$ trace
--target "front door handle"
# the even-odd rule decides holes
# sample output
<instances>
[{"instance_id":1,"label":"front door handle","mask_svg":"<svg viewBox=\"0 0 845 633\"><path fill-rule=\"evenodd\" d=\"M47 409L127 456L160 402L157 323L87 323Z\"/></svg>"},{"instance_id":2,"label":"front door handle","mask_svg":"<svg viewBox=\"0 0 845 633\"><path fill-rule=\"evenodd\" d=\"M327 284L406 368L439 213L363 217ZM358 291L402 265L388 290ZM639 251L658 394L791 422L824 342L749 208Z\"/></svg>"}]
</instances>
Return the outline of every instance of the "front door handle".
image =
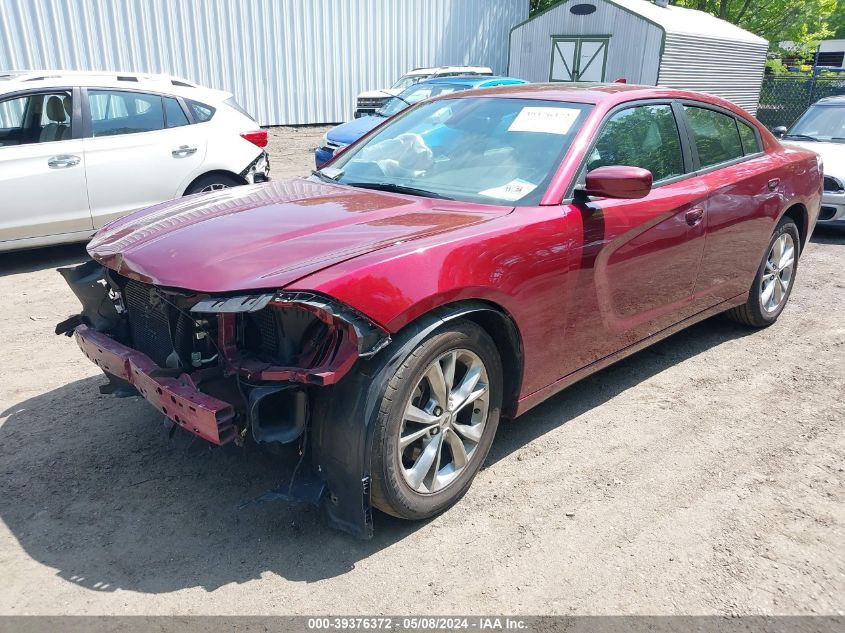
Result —
<instances>
[{"instance_id":1,"label":"front door handle","mask_svg":"<svg viewBox=\"0 0 845 633\"><path fill-rule=\"evenodd\" d=\"M780 183L780 179L778 178L773 178L768 181L768 187L770 191L775 191Z\"/></svg>"},{"instance_id":2,"label":"front door handle","mask_svg":"<svg viewBox=\"0 0 845 633\"><path fill-rule=\"evenodd\" d=\"M81 161L80 156L70 155L58 155L48 159L47 164L52 169L56 169L69 168L78 165Z\"/></svg>"},{"instance_id":3,"label":"front door handle","mask_svg":"<svg viewBox=\"0 0 845 633\"><path fill-rule=\"evenodd\" d=\"M186 157L196 153L197 149L196 147L190 147L187 145L183 145L176 149L171 152L173 157L176 158Z\"/></svg>"},{"instance_id":4,"label":"front door handle","mask_svg":"<svg viewBox=\"0 0 845 633\"><path fill-rule=\"evenodd\" d=\"M695 226L700 223L704 215L704 209L700 207L696 207L687 211L685 214L685 219L689 226Z\"/></svg>"}]
</instances>

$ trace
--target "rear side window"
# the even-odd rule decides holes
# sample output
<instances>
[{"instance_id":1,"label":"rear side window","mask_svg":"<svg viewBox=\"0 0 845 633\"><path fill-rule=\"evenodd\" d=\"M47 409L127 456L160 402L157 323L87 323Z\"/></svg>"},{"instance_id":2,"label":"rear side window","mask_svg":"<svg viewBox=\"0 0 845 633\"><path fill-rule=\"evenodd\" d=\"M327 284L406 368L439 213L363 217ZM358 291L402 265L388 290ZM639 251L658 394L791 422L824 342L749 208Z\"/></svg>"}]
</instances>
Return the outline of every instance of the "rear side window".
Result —
<instances>
[{"instance_id":1,"label":"rear side window","mask_svg":"<svg viewBox=\"0 0 845 633\"><path fill-rule=\"evenodd\" d=\"M735 118L731 116L709 109L691 106L684 107L697 150L701 167L704 168L737 159L744 155L743 148Z\"/></svg>"},{"instance_id":2,"label":"rear side window","mask_svg":"<svg viewBox=\"0 0 845 633\"><path fill-rule=\"evenodd\" d=\"M588 160L587 169L591 170L601 166L620 165L640 167L651 171L655 182L684 174L683 156L678 128L670 105L644 105L623 110L613 115L604 126L597 140L595 147Z\"/></svg>"},{"instance_id":3,"label":"rear side window","mask_svg":"<svg viewBox=\"0 0 845 633\"><path fill-rule=\"evenodd\" d=\"M214 116L215 110L212 106L191 100L188 100L187 103L196 122L200 123L208 121Z\"/></svg>"},{"instance_id":4,"label":"rear side window","mask_svg":"<svg viewBox=\"0 0 845 633\"><path fill-rule=\"evenodd\" d=\"M167 129L182 126L189 124L189 121L178 100L171 97L163 97Z\"/></svg>"},{"instance_id":5,"label":"rear side window","mask_svg":"<svg viewBox=\"0 0 845 633\"><path fill-rule=\"evenodd\" d=\"M125 91L88 90L92 133L94 137L147 132L164 129L165 125L162 97L157 95Z\"/></svg>"},{"instance_id":6,"label":"rear side window","mask_svg":"<svg viewBox=\"0 0 845 633\"><path fill-rule=\"evenodd\" d=\"M743 150L745 155L754 154L760 152L761 150L757 136L752 126L744 122L740 119L737 120Z\"/></svg>"}]
</instances>

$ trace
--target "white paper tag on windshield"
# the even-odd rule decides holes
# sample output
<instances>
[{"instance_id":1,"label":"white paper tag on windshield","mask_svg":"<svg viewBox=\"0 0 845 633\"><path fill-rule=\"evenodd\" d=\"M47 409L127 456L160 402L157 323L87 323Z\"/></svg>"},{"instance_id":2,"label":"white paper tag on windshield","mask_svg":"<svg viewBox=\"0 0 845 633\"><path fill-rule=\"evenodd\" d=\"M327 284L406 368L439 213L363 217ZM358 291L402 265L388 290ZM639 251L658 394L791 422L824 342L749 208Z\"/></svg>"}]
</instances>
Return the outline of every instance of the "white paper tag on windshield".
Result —
<instances>
[{"instance_id":1,"label":"white paper tag on windshield","mask_svg":"<svg viewBox=\"0 0 845 633\"><path fill-rule=\"evenodd\" d=\"M479 192L479 195L495 198L508 201L515 201L520 199L535 189L536 185L521 179L515 179L504 185Z\"/></svg>"},{"instance_id":2,"label":"white paper tag on windshield","mask_svg":"<svg viewBox=\"0 0 845 633\"><path fill-rule=\"evenodd\" d=\"M563 135L567 134L580 113L579 109L551 107L524 107L509 126L508 131L523 132L538 132Z\"/></svg>"}]
</instances>

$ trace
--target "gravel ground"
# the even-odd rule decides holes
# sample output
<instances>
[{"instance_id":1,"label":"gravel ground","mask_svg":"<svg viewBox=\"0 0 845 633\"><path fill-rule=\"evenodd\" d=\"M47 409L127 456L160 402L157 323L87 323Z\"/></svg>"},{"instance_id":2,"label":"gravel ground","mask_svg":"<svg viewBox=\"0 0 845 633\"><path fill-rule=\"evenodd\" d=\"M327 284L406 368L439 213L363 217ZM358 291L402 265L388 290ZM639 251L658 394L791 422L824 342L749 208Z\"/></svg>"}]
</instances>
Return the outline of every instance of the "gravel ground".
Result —
<instances>
[{"instance_id":1,"label":"gravel ground","mask_svg":"<svg viewBox=\"0 0 845 633\"><path fill-rule=\"evenodd\" d=\"M240 506L278 483L279 470L271 457L212 451L182 436L169 439L160 415L138 398L119 400L97 394L103 379L70 340L52 335L53 324L76 311L78 304L53 268L84 258L81 246L0 255L0 294L5 298L0 361L0 614L274 614L297 613L732 614L843 613L845 602L843 387L845 383L845 233L817 232L804 253L791 303L775 327L753 332L718 318L704 322L579 383L514 422L503 423L484 470L460 505L434 520L414 525L377 514L375 539L361 543L324 526L317 511L284 503ZM308 173L322 128L272 130L273 177Z\"/></svg>"}]
</instances>

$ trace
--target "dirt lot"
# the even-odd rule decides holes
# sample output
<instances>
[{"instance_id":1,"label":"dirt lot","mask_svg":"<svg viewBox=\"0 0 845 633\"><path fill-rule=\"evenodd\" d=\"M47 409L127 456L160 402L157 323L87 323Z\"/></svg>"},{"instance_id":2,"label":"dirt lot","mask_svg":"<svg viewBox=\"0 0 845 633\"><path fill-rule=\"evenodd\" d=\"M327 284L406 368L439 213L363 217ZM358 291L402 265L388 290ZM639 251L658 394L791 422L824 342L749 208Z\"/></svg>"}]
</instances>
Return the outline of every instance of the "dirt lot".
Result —
<instances>
[{"instance_id":1,"label":"dirt lot","mask_svg":"<svg viewBox=\"0 0 845 633\"><path fill-rule=\"evenodd\" d=\"M279 482L271 458L220 453L178 437L169 440L160 415L138 398L119 400L97 394L103 379L70 340L52 335L53 324L77 310L76 302L53 268L85 257L81 246L0 255L0 295L4 296L0 364L0 613L17 614L464 613L649 614L682 613L842 613L845 608L845 472L845 284L845 232L816 234L802 259L792 302L776 326L755 333L716 317L588 379L500 430L487 464L463 502L445 515L423 524L409 524L377 514L375 539L362 543L325 527L316 510L279 503L239 507ZM307 173L322 128L273 131L273 176Z\"/></svg>"}]
</instances>

